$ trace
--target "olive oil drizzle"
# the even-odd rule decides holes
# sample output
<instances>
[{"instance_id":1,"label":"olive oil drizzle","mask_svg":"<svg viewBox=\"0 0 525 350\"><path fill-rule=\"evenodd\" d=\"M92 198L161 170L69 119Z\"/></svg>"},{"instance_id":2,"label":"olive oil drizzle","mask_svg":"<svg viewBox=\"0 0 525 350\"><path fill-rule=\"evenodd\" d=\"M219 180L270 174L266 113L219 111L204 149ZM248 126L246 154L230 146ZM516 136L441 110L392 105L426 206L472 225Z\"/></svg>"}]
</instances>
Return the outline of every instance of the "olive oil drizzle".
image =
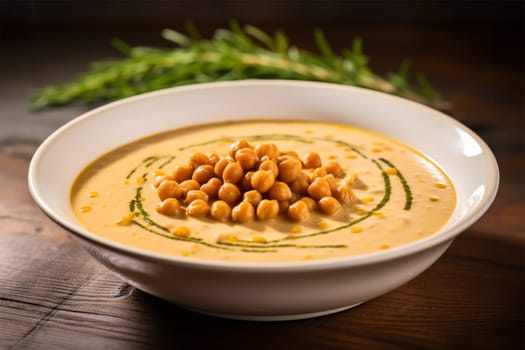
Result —
<instances>
[{"instance_id":1,"label":"olive oil drizzle","mask_svg":"<svg viewBox=\"0 0 525 350\"><path fill-rule=\"evenodd\" d=\"M380 169L382 178L383 178L385 189L385 193L383 197L379 203L374 208L358 219L337 227L327 230L319 231L307 234L301 235L296 235L276 240L271 240L266 243L275 243L290 240L294 240L328 234L348 228L357 224L367 219L372 216L374 212L378 211L385 206L390 199L391 193L391 184L390 179L388 175L376 159L370 159ZM254 244L249 241L242 240L240 242L248 244Z\"/></svg>"},{"instance_id":2,"label":"olive oil drizzle","mask_svg":"<svg viewBox=\"0 0 525 350\"><path fill-rule=\"evenodd\" d=\"M287 134L272 134L268 135L250 135L235 137L237 138L244 139L248 141L293 141L310 144L313 140L318 141L332 142L335 143L340 144L349 148L367 160L368 158L357 146L338 140L330 140L325 138L319 137L307 137L307 138L295 135ZM236 138L229 137L222 137L219 138L200 143L193 144L185 146L179 148L179 151L183 151L192 148L197 147L223 142L230 142Z\"/></svg>"},{"instance_id":3,"label":"olive oil drizzle","mask_svg":"<svg viewBox=\"0 0 525 350\"><path fill-rule=\"evenodd\" d=\"M166 165L170 164L176 157L172 155L170 156L169 156L168 160L165 161L165 162L160 165L159 164L159 169L163 169Z\"/></svg>"},{"instance_id":4,"label":"olive oil drizzle","mask_svg":"<svg viewBox=\"0 0 525 350\"><path fill-rule=\"evenodd\" d=\"M151 233L162 237L168 239L185 242L198 244L209 247L214 248L225 250L232 250L232 249L225 247L218 246L208 242L202 240L202 239L190 237L184 237L169 235L162 233L156 231L139 222L135 220L132 220L132 223Z\"/></svg>"},{"instance_id":5,"label":"olive oil drizzle","mask_svg":"<svg viewBox=\"0 0 525 350\"><path fill-rule=\"evenodd\" d=\"M137 172L143 165L146 169L150 167L158 161L162 159L169 158L167 162L162 166L164 166L170 163L175 157L171 155L164 155L162 156L151 156L147 157L141 161L138 165L129 172L125 178L125 179L129 180L135 172ZM142 177L144 178L144 174Z\"/></svg>"},{"instance_id":6,"label":"olive oil drizzle","mask_svg":"<svg viewBox=\"0 0 525 350\"><path fill-rule=\"evenodd\" d=\"M280 134L272 134L270 135L254 135L234 137L222 137L214 139L199 143L192 144L180 147L179 146L179 151L183 151L191 148L204 146L217 143L226 142L231 142L237 138L241 138L250 141L258 141L263 140L267 141L274 140L292 140L297 142L306 143L311 142L305 138L296 135Z\"/></svg>"},{"instance_id":7,"label":"olive oil drizzle","mask_svg":"<svg viewBox=\"0 0 525 350\"><path fill-rule=\"evenodd\" d=\"M332 229L315 232L309 234L299 235L291 237L287 237L280 240L270 241L271 242L281 241L293 239L295 240L305 238L328 234L348 228L357 224L369 218L375 212L383 208L390 199L391 193L391 185L390 180L387 173L383 170L381 166L377 161L372 159L371 161L375 163L381 171L381 174L384 182L385 188L385 193L381 201L375 207L360 218L343 225L336 227Z\"/></svg>"},{"instance_id":8,"label":"olive oil drizzle","mask_svg":"<svg viewBox=\"0 0 525 350\"><path fill-rule=\"evenodd\" d=\"M268 141L277 140L294 141L304 143L310 143L314 141L330 142L347 147L363 158L373 162L380 172L384 183L385 192L380 202L371 210L361 217L346 224L334 228L301 235L289 236L281 239L271 240L263 243L244 240L239 240L235 242L219 242L215 244L207 242L200 238L169 235L169 229L155 222L144 208L141 201L143 187L138 187L134 198L129 202L129 212L136 216L141 217L145 224L133 219L132 223L153 234L169 239L203 245L208 247L226 250L239 250L245 252L276 252L281 248L310 249L316 248L321 249L331 248L335 249L348 248L346 244L320 245L305 245L285 243L279 243L291 240L303 239L316 236L325 235L345 229L357 224L369 218L389 202L392 190L390 178L379 161L389 166L396 169L396 173L402 185L406 198L404 210L410 210L412 203L412 194L407 181L394 164L384 158L374 159L370 158L355 146L344 141L317 137L304 137L286 134L272 134L268 135L251 135L240 137L249 141ZM125 178L128 179L143 166L147 168L151 166L161 159L168 159L158 167L159 169L171 163L177 157L173 155L165 155L163 156L150 156L141 161ZM229 137L223 137L181 147L178 151L183 151L191 148L229 141L235 138ZM147 180L148 173L142 175L143 180ZM159 232L148 226L153 226L163 231Z\"/></svg>"},{"instance_id":9,"label":"olive oil drizzle","mask_svg":"<svg viewBox=\"0 0 525 350\"><path fill-rule=\"evenodd\" d=\"M170 239L172 239L204 245L209 247L230 250L231 249L224 246L257 249L286 248L296 248L300 249L311 248L343 248L347 246L343 245L296 245L292 244L270 245L252 245L237 243L218 242L217 245L205 241L199 238L191 237L187 237L171 236L164 233L158 232L143 224L136 220L132 220L132 223L142 228L151 233ZM130 203L130 213L136 216L140 216L144 222L148 225L156 227L161 230L168 233L169 229L159 224L152 220L148 212L143 207L140 199L142 195L142 187L137 187L135 198Z\"/></svg>"},{"instance_id":10,"label":"olive oil drizzle","mask_svg":"<svg viewBox=\"0 0 525 350\"><path fill-rule=\"evenodd\" d=\"M168 239L203 245L204 246L225 250L234 250L234 248L244 248L240 251L251 252L276 252L277 250L271 248L292 248L299 249L322 248L346 248L347 246L342 244L340 245L297 245L291 244L269 245L252 245L235 243L219 242L216 244L210 243L200 238L190 237L184 237L169 235L156 231L136 220L132 220L132 223L151 233Z\"/></svg>"},{"instance_id":11,"label":"olive oil drizzle","mask_svg":"<svg viewBox=\"0 0 525 350\"><path fill-rule=\"evenodd\" d=\"M278 252L278 250L274 249L263 250L257 249L241 249L242 252L251 253L269 253Z\"/></svg>"},{"instance_id":12,"label":"olive oil drizzle","mask_svg":"<svg viewBox=\"0 0 525 350\"><path fill-rule=\"evenodd\" d=\"M155 156L149 156L141 161L137 166L130 171L126 177L126 179L128 179L129 180L134 173L143 165L148 162L152 159L158 158Z\"/></svg>"},{"instance_id":13,"label":"olive oil drizzle","mask_svg":"<svg viewBox=\"0 0 525 350\"><path fill-rule=\"evenodd\" d=\"M345 248L348 246L343 244L327 245L307 245L285 244L268 244L266 243L262 244L258 243L254 244L248 244L249 241L245 241L246 243L221 242L217 244L228 246L237 247L244 247L252 249L255 248L259 248L263 249L270 248L300 248L298 249L307 248ZM271 241L268 243L275 242L279 242L277 241Z\"/></svg>"},{"instance_id":14,"label":"olive oil drizzle","mask_svg":"<svg viewBox=\"0 0 525 350\"><path fill-rule=\"evenodd\" d=\"M141 195L142 189L142 187L138 187L136 191L135 200L134 198L135 206L136 208L142 217L144 221L150 225L154 226L166 232L169 232L169 229L156 223L155 221L151 219L149 215L145 210L143 207L141 200L142 194Z\"/></svg>"},{"instance_id":15,"label":"olive oil drizzle","mask_svg":"<svg viewBox=\"0 0 525 350\"><path fill-rule=\"evenodd\" d=\"M384 158L380 158L379 160L386 164L390 167L396 169L396 174L400 181L402 185L403 189L405 193L405 203L404 210L410 210L412 205L413 198L411 190L406 179L399 170L396 166L386 159Z\"/></svg>"}]
</instances>

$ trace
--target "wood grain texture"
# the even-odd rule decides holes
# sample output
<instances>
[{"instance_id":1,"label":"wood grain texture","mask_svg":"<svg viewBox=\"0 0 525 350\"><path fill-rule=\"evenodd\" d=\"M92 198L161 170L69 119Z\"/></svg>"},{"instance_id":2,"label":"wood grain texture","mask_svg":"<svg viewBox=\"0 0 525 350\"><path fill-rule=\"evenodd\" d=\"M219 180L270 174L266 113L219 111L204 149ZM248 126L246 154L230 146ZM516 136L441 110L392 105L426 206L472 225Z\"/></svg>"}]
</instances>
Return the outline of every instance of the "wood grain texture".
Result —
<instances>
[{"instance_id":1,"label":"wood grain texture","mask_svg":"<svg viewBox=\"0 0 525 350\"><path fill-rule=\"evenodd\" d=\"M457 238L449 250L427 271L402 287L349 311L314 319L290 322L264 323L223 320L186 311L133 288L120 280L93 260L39 210L30 197L26 183L28 163L33 150L48 134L84 109L77 106L32 113L27 111L27 98L32 90L41 85L68 79L92 60L110 55L105 40L115 31L133 38L156 37L158 29L154 26L143 31L115 26L95 30L89 36L81 27L57 36L57 29L23 31L1 44L12 55L0 55L0 67L11 67L0 79L0 304L0 349L156 349L161 348L302 349L405 349L409 348L508 349L524 348L525 314L525 200L523 47L512 47L522 35L506 28L487 26L452 28L361 26L345 26L338 24L327 29L339 47L347 44L349 36L360 32L380 71L395 66L404 57L411 57L454 105L452 115L475 130L495 152L501 171L500 191L493 205L483 218ZM312 28L299 26L290 28L299 41L307 42ZM494 52L509 49L515 57L500 57ZM68 41L80 33L84 37L82 44ZM39 60L34 60L34 52L41 52Z\"/></svg>"}]
</instances>

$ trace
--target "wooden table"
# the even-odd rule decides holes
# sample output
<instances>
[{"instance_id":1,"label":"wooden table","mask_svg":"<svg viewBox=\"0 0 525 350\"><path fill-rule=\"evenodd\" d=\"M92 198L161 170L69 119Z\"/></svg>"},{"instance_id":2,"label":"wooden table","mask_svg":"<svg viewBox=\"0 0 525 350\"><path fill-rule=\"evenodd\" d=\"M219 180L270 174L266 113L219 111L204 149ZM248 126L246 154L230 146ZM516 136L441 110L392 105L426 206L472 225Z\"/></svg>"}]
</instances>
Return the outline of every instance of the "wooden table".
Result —
<instances>
[{"instance_id":1,"label":"wooden table","mask_svg":"<svg viewBox=\"0 0 525 350\"><path fill-rule=\"evenodd\" d=\"M346 45L355 33L362 36L373 66L382 71L396 68L403 58L410 57L453 105L450 114L476 131L495 152L501 171L501 186L496 200L485 216L460 236L438 262L417 278L398 289L349 311L310 320L274 323L242 322L212 318L183 310L131 287L99 265L74 243L65 232L42 214L28 194L26 178L30 156L41 141L55 129L84 110L81 105L32 113L27 110L27 99L33 88L70 79L89 62L112 54L107 41L114 34L136 43L155 43L160 23L136 29L114 25L89 28L70 25L3 29L0 62L0 312L0 348L52 349L56 348L89 349L102 348L115 349L180 347L185 348L287 348L296 349L395 348L474 348L515 349L524 347L525 286L524 269L525 225L524 98L523 29L500 25L460 25L443 27L415 26L328 26L327 32L338 48ZM299 43L308 43L312 27L307 25L290 28Z\"/></svg>"}]
</instances>

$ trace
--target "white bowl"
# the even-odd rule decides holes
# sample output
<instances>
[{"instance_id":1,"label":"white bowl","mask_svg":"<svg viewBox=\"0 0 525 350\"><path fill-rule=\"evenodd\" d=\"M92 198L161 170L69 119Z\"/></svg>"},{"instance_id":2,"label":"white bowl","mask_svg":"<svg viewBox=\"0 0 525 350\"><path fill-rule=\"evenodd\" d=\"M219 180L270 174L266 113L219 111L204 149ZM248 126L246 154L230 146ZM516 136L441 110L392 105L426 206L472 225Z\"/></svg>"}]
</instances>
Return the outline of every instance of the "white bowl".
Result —
<instances>
[{"instance_id":1,"label":"white bowl","mask_svg":"<svg viewBox=\"0 0 525 350\"><path fill-rule=\"evenodd\" d=\"M49 217L67 230L95 258L133 286L183 307L205 313L229 318L255 320L288 320L318 316L346 309L381 295L407 282L425 270L440 257L457 235L474 223L488 208L496 195L499 179L496 160L487 145L473 132L455 120L437 111L397 97L359 88L320 83L275 80L271 81L244 81L206 84L169 89L141 95L106 105L84 114L60 128L43 143L33 157L29 171L29 188L36 202ZM382 252L352 257L308 262L249 264L244 263L201 261L159 254L132 248L104 239L88 231L79 224L70 206L70 188L78 173L95 158L123 144L157 132L189 125L224 120L241 120L250 118L267 119L309 119L351 124L390 136L425 153L445 170L455 185L457 193L457 206L450 221L440 232L428 238Z\"/></svg>"}]
</instances>

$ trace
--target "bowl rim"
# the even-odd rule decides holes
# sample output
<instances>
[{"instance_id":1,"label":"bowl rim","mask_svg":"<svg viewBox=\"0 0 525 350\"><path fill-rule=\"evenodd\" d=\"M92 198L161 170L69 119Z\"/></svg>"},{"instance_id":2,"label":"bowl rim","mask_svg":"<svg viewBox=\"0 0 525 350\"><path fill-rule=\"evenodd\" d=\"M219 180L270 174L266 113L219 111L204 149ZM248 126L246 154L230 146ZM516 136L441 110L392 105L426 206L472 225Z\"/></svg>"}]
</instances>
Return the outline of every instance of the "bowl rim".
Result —
<instances>
[{"instance_id":1,"label":"bowl rim","mask_svg":"<svg viewBox=\"0 0 525 350\"><path fill-rule=\"evenodd\" d=\"M176 265L217 270L263 272L276 271L307 271L344 268L380 263L418 253L452 240L458 235L473 224L488 210L495 198L499 185L500 174L496 158L486 143L472 130L452 117L425 105L397 96L359 87L329 83L293 80L266 80L248 79L235 81L205 83L168 88L142 94L115 101L85 112L74 118L60 127L44 140L35 152L30 163L27 177L30 194L41 210L53 221L70 233L93 244L130 256L140 257L142 259ZM383 251L344 257L305 261L279 262L239 262L199 259L152 252L118 243L96 235L83 228L77 230L69 226L66 220L62 220L47 203L41 194L38 184L38 168L44 157L48 147L59 139L62 134L84 120L95 116L102 112L155 96L169 95L174 93L240 86L255 86L268 86L275 85L293 87L303 87L341 89L356 94L370 94L382 99L390 99L396 103L406 105L410 108L416 108L434 118L438 118L467 133L480 147L488 168L486 190L476 209L454 226L425 238Z\"/></svg>"}]
</instances>

